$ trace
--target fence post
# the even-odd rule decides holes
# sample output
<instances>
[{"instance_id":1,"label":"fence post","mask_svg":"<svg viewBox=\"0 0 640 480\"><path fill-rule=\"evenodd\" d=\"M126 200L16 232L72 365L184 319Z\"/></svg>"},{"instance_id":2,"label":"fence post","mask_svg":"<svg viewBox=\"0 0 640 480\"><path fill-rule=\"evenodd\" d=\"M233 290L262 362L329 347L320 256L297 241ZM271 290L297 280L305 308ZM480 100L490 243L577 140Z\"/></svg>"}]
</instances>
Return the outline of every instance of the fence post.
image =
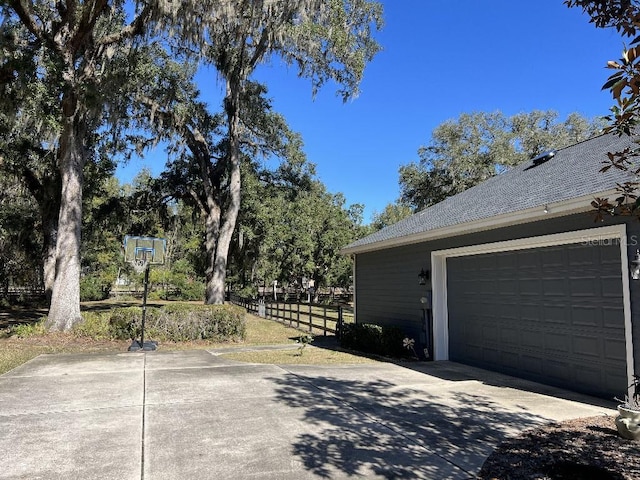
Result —
<instances>
[{"instance_id":1,"label":"fence post","mask_svg":"<svg viewBox=\"0 0 640 480\"><path fill-rule=\"evenodd\" d=\"M297 306L297 315L296 313L297 327L299 330L300 326L300 303L298 300L296 304Z\"/></svg>"},{"instance_id":2,"label":"fence post","mask_svg":"<svg viewBox=\"0 0 640 480\"><path fill-rule=\"evenodd\" d=\"M326 303L323 307L323 325L324 327L323 336L326 336L327 334L327 310Z\"/></svg>"},{"instance_id":3,"label":"fence post","mask_svg":"<svg viewBox=\"0 0 640 480\"><path fill-rule=\"evenodd\" d=\"M292 317L293 312L292 305L293 304L289 303L289 327L292 327Z\"/></svg>"},{"instance_id":4,"label":"fence post","mask_svg":"<svg viewBox=\"0 0 640 480\"><path fill-rule=\"evenodd\" d=\"M312 332L313 323L312 316L312 304L310 301L309 306L309 332Z\"/></svg>"},{"instance_id":5,"label":"fence post","mask_svg":"<svg viewBox=\"0 0 640 480\"><path fill-rule=\"evenodd\" d=\"M336 326L336 331L335 335L338 340L340 337L341 332L343 323L343 307L339 305L338 310L338 320Z\"/></svg>"}]
</instances>

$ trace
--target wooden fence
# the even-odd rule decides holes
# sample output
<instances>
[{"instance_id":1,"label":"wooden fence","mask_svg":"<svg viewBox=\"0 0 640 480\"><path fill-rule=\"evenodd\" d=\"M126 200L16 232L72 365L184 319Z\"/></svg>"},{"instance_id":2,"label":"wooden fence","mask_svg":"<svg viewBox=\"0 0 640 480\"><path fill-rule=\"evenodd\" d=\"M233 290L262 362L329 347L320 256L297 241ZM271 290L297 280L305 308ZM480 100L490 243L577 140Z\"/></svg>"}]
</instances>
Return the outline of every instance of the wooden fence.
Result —
<instances>
[{"instance_id":1,"label":"wooden fence","mask_svg":"<svg viewBox=\"0 0 640 480\"><path fill-rule=\"evenodd\" d=\"M272 301L242 297L231 293L230 298L231 303L244 307L247 311L256 315L275 320L291 327L317 334L321 333L325 336L329 333L339 337L341 326L345 323L354 323L354 317L353 308L346 306L296 302Z\"/></svg>"},{"instance_id":2,"label":"wooden fence","mask_svg":"<svg viewBox=\"0 0 640 480\"><path fill-rule=\"evenodd\" d=\"M10 287L7 289L0 290L0 299L5 299L10 303L27 303L37 301L45 301L45 294L44 289L36 287L32 288L28 287Z\"/></svg>"}]
</instances>

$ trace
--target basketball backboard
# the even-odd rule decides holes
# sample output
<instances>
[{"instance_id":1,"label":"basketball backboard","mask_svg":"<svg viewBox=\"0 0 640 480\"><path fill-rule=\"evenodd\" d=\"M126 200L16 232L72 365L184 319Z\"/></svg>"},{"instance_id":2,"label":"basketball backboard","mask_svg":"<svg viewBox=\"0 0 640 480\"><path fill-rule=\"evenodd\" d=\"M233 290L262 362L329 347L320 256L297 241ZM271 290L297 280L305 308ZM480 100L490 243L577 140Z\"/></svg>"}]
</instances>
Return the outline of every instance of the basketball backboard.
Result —
<instances>
[{"instance_id":1,"label":"basketball backboard","mask_svg":"<svg viewBox=\"0 0 640 480\"><path fill-rule=\"evenodd\" d=\"M151 265L160 265L165 263L166 239L154 237L132 236L127 235L124 239L124 247L125 261L129 262L142 261Z\"/></svg>"}]
</instances>

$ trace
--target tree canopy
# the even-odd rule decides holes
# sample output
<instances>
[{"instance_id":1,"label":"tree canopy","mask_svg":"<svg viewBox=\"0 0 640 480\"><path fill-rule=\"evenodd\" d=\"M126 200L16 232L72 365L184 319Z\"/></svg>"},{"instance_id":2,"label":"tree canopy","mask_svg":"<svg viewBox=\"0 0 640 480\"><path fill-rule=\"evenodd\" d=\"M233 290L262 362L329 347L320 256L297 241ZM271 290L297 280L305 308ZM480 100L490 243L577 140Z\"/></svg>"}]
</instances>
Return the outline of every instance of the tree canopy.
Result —
<instances>
[{"instance_id":1,"label":"tree canopy","mask_svg":"<svg viewBox=\"0 0 640 480\"><path fill-rule=\"evenodd\" d=\"M605 117L608 123L605 132L633 137L637 145L638 141L637 125L640 121L640 35L640 5L637 1L627 0L564 0L567 6L580 8L591 17L590 22L599 28L613 28L624 38L629 40L629 44L623 47L621 59L608 61L606 65L612 72L602 88L610 91L615 104L611 107L609 115ZM603 198L595 198L592 205L597 212L597 218L601 219L609 215L634 215L640 218L640 202L638 192L640 181L627 181L617 187L619 194L615 199ZM602 172L612 168L633 172L636 176L640 174L640 168L637 164L637 158L640 154L640 147L628 147L622 151L609 153L608 157L603 160Z\"/></svg>"},{"instance_id":2,"label":"tree canopy","mask_svg":"<svg viewBox=\"0 0 640 480\"><path fill-rule=\"evenodd\" d=\"M602 126L600 121L587 119L575 113L570 115L563 121L558 121L558 114L553 111L535 111L507 117L500 112L485 112L463 113L458 119L446 121L434 129L430 143L418 150L419 161L399 167L401 202L412 207L416 211L427 207L465 190L524 161L532 158L548 150L561 148L590 137L599 132Z\"/></svg>"},{"instance_id":3,"label":"tree canopy","mask_svg":"<svg viewBox=\"0 0 640 480\"><path fill-rule=\"evenodd\" d=\"M105 182L114 157L135 148L139 151L162 140L168 142L174 155L173 171L176 188L197 177L189 194L204 222L207 289L206 302L219 303L223 298L228 255L241 205L243 165L251 165L261 153L287 157L300 141L279 143L286 126L264 99L264 88L250 79L257 65L278 58L297 67L300 76L310 78L313 93L330 82L344 100L355 96L365 67L379 49L372 32L382 26L380 3L368 0L307 0L296 2L285 0L179 2L155 1L132 4L119 0L68 1L63 3L11 0L0 6L3 17L0 48L0 84L4 92L0 104L0 167L27 185L40 206L42 223L50 222L42 241L45 258L50 258L53 272L48 326L53 329L67 329L80 320L79 301L83 259L87 252L81 242L82 227L87 211L94 221L118 199L113 186ZM209 81L223 80L226 93L219 112L211 111L199 98L192 76L199 64L213 66L216 72ZM194 208L178 190L170 195L178 205ZM106 204L95 199L90 192L107 196ZM25 170L23 157L32 161Z\"/></svg>"}]
</instances>

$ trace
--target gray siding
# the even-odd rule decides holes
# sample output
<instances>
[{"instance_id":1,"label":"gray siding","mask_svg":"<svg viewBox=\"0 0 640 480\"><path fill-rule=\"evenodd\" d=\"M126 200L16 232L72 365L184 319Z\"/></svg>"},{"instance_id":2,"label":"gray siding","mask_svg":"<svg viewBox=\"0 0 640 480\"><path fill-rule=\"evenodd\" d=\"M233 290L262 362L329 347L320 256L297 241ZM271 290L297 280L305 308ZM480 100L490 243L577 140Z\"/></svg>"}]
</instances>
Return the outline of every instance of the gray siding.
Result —
<instances>
[{"instance_id":1,"label":"gray siding","mask_svg":"<svg viewBox=\"0 0 640 480\"><path fill-rule=\"evenodd\" d=\"M640 222L634 219L624 218L610 218L596 224L591 215L586 213L535 222L443 239L358 254L356 262L356 318L359 323L375 323L381 325L399 325L420 342L425 339L422 333L422 313L420 300L431 288L430 284L423 286L418 285L418 274L422 268L430 268L431 251L488 243L580 230L621 223L627 223L628 249L629 260L634 257L636 249L640 248ZM630 287L633 329L635 368L640 373L640 281L630 281Z\"/></svg>"}]
</instances>

